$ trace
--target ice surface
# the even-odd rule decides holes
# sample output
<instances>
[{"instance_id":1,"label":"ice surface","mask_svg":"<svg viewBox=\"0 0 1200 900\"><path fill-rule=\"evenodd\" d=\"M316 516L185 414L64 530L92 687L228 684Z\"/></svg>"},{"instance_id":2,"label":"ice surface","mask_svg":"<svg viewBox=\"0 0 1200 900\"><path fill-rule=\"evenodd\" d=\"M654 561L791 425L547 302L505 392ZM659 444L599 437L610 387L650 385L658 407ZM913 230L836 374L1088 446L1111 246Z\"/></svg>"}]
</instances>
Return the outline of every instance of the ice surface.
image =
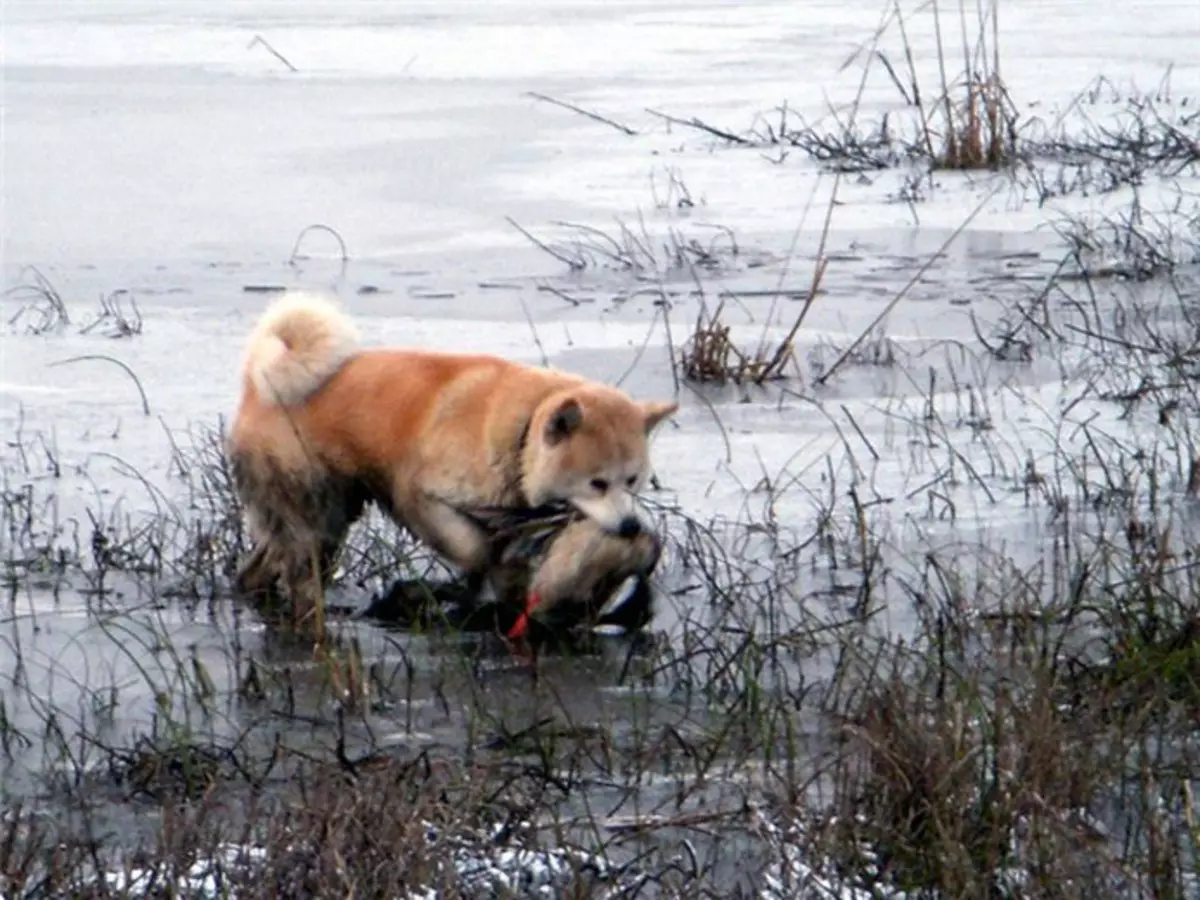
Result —
<instances>
[{"instance_id":1,"label":"ice surface","mask_svg":"<svg viewBox=\"0 0 1200 900\"><path fill-rule=\"evenodd\" d=\"M58 487L66 510L101 498L144 516L157 502L145 483L170 491L168 432L233 412L242 341L266 299L247 285L327 286L341 294L371 340L484 351L572 366L645 395L675 392L656 289L618 305L608 301L634 281L591 271L573 279L507 222L507 216L545 239L561 237L560 220L613 230L618 219L661 240L668 227L711 237L705 226L731 226L743 247L773 260L760 270L739 269L726 284L739 288L805 290L833 178L796 154L776 165L777 151L728 147L694 130L666 125L648 109L740 130L786 101L791 114L815 121L854 97L861 68L845 64L891 5L873 1L432 0L428 2L139 0L7 0L0 6L3 122L0 246L6 288L36 264L62 292L78 325L113 289L131 289L145 317L144 334L120 342L74 332L33 337L9 327L0 343L0 433L52 433L67 472ZM1049 471L1084 453L1086 420L1129 447L1153 447L1155 433L1100 402L1063 409L1078 388L1069 371L964 362L958 373L988 407L986 440L965 421L963 392L943 378L933 398L938 416L955 426L939 443L910 425L923 415L926 362L947 371L932 342L973 341L972 314L995 322L1010 299L1034 291L1061 255L1051 224L1059 214L1121 209L1128 193L1032 203L1001 174L939 175L933 196L917 205L893 202L895 172L843 178L829 247L837 256L797 345L804 366L854 339L983 196L996 191L967 232L884 324L904 363L893 369L853 366L815 401L711 390L715 412L685 389L680 414L655 440L659 475L686 511L743 518L763 475L799 485L773 500L774 515L801 531L811 525L823 473L871 458L865 477L897 542L990 540L1035 555L1054 526L1049 512L1018 489L1027 462ZM1169 63L1171 97L1200 97L1200 7L1192 0L1098 4L1084 0L1009 0L1000 5L1002 72L1019 110L1052 120L1098 75L1154 93ZM50 676L69 646L78 668L128 683L135 668L77 603L21 611L19 624L33 680L66 705L79 685ZM744 343L785 333L798 304L753 298L727 305L734 337ZM929 521L926 481L955 454L981 474L991 496L963 471L947 491L958 508L954 524ZM678 344L698 313L690 273L670 272L672 340ZM929 14L904 4L922 83L937 73ZM337 248L326 234L305 238L313 260L287 267L297 233L315 221L337 228L352 256L345 270L328 260ZM876 66L859 115L901 111L897 90ZM634 136L526 96L530 90L577 103L638 131ZM216 667L225 649L203 624L170 623ZM88 353L113 355L137 373L154 414L143 417L133 381L103 359L50 365ZM691 210L656 208L674 174L697 202ZM1146 208L1171 202L1176 184L1147 183L1139 191ZM893 27L879 47L895 64L903 55ZM798 258L784 276L781 266L799 226ZM573 306L543 285L587 300ZM1008 283L992 277L1008 265L1018 274ZM5 324L19 301L0 301Z\"/></svg>"}]
</instances>

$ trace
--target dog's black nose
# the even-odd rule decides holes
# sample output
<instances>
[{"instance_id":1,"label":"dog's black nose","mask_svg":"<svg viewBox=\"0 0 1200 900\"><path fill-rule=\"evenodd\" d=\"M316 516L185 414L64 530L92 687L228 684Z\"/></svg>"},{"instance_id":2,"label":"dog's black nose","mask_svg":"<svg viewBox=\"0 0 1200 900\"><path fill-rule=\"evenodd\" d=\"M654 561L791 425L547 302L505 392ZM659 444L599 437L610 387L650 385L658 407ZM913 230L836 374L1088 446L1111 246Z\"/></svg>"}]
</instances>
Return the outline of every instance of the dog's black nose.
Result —
<instances>
[{"instance_id":1,"label":"dog's black nose","mask_svg":"<svg viewBox=\"0 0 1200 900\"><path fill-rule=\"evenodd\" d=\"M617 533L621 538L630 539L636 537L641 533L642 529L640 521L634 517L626 517L620 522Z\"/></svg>"}]
</instances>

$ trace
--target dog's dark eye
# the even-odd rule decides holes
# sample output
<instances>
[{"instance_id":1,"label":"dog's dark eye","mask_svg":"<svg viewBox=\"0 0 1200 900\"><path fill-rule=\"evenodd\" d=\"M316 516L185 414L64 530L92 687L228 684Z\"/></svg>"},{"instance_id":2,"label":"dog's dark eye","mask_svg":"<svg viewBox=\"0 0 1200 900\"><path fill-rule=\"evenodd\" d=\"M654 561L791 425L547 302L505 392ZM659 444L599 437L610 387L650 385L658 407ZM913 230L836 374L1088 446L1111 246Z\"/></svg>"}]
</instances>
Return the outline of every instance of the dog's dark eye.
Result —
<instances>
[{"instance_id":1,"label":"dog's dark eye","mask_svg":"<svg viewBox=\"0 0 1200 900\"><path fill-rule=\"evenodd\" d=\"M626 479L627 486L631 488L634 487L637 481L637 476L636 475L630 476Z\"/></svg>"},{"instance_id":2,"label":"dog's dark eye","mask_svg":"<svg viewBox=\"0 0 1200 900\"><path fill-rule=\"evenodd\" d=\"M604 479L594 479L589 483L593 489L600 493L605 493L609 487L609 482Z\"/></svg>"}]
</instances>

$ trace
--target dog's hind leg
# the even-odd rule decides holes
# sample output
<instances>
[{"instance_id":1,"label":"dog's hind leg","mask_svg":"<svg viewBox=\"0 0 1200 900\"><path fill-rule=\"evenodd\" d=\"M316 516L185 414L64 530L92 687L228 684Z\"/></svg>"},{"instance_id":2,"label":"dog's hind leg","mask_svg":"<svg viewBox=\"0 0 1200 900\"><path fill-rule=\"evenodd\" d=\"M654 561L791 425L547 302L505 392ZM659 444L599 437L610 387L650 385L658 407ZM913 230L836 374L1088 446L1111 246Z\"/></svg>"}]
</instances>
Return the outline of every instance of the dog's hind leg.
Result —
<instances>
[{"instance_id":1,"label":"dog's hind leg","mask_svg":"<svg viewBox=\"0 0 1200 900\"><path fill-rule=\"evenodd\" d=\"M234 457L235 484L239 499L246 511L251 548L249 554L240 561L234 574L233 585L235 592L257 608L270 609L281 603L280 580L286 577L288 566L288 529L277 505L273 500L276 493L270 488L273 478L264 478L243 459Z\"/></svg>"},{"instance_id":2,"label":"dog's hind leg","mask_svg":"<svg viewBox=\"0 0 1200 900\"><path fill-rule=\"evenodd\" d=\"M360 481L330 474L298 476L277 471L268 460L237 459L238 493L247 511L255 546L238 571L234 585L260 613L276 619L289 608L293 625L308 620L321 602L347 533L371 497L368 487Z\"/></svg>"},{"instance_id":3,"label":"dog's hind leg","mask_svg":"<svg viewBox=\"0 0 1200 900\"><path fill-rule=\"evenodd\" d=\"M342 477L336 477L323 485L312 506L313 518L319 523L316 530L316 539L318 544L317 561L319 568L319 581L323 588L328 585L333 576L337 561L349 530L362 515L367 505L374 497L370 487L360 480Z\"/></svg>"},{"instance_id":4,"label":"dog's hind leg","mask_svg":"<svg viewBox=\"0 0 1200 900\"><path fill-rule=\"evenodd\" d=\"M291 527L292 541L289 551L291 569L286 580L291 590L293 620L298 624L313 617L323 610L325 592L332 580L337 562L349 530L362 514L373 494L361 480L330 475L298 495Z\"/></svg>"},{"instance_id":5,"label":"dog's hind leg","mask_svg":"<svg viewBox=\"0 0 1200 900\"><path fill-rule=\"evenodd\" d=\"M266 594L274 590L276 581L279 576L279 562L272 550L270 541L259 540L254 545L249 555L239 563L234 576L234 586L237 592L244 595Z\"/></svg>"}]
</instances>

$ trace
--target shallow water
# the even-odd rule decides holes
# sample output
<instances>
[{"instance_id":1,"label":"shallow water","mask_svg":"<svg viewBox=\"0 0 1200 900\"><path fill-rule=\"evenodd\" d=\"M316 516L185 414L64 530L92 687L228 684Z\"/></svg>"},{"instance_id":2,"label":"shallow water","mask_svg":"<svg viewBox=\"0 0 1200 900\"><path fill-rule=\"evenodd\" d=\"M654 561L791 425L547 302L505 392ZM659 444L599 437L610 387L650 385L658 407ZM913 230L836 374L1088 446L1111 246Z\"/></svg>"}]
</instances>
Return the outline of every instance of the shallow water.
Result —
<instances>
[{"instance_id":1,"label":"shallow water","mask_svg":"<svg viewBox=\"0 0 1200 900\"><path fill-rule=\"evenodd\" d=\"M180 3L7 1L3 7L4 106L3 271L6 288L27 280L34 265L64 296L73 324L57 334L28 335L20 318L0 343L0 429L25 444L40 432L50 450L27 454L20 470L55 507L65 539L87 531L87 510L144 518L164 503L185 503L170 454L190 426L233 413L242 340L275 286L320 287L339 293L370 340L493 352L576 369L646 396L679 394L683 409L653 445L666 498L697 519L775 520L802 537L812 531L830 492L839 496L838 527L851 528L844 492L853 479L898 573L925 554L988 544L1022 566L1038 561L1059 532L1054 517L1021 486L1029 460L1051 472L1084 446L1086 435L1063 426L1063 398L1074 395L1071 362L1008 363L980 355L972 318L986 328L1041 290L1063 256L1055 216L1113 208L1128 197L1074 198L1038 206L1004 176L939 176L931 198L916 204L889 201L901 180L893 171L842 179L828 247L832 260L796 345L804 379L779 389L679 388L670 359L700 313L700 285L710 309L721 291L734 337L748 344L785 333L806 296L832 178L794 152L723 147L701 132L666 124L647 109L741 130L785 100L792 115L814 119L855 94L859 70L838 68L879 22L881 3L681 2ZM222 690L241 677L236 660L277 656L300 672L314 668L302 649L281 650L220 598L194 614L120 584L106 601L34 587L16 592L4 634L0 684L16 728L34 737L18 767L35 768L44 752L47 709L69 720L96 715L94 694L120 686L112 734L150 728L154 693L174 683L168 646L195 653ZM1003 5L1005 77L1023 108L1051 117L1097 74L1152 90L1170 62L1172 95L1200 97L1200 17L1193 3L1160 0L1105 10L1074 0ZM405 701L379 714L400 742L454 742L468 729L469 712L435 702L471 679L440 683L444 654L427 640L359 627L367 658L420 672ZM581 234L556 224L565 221L616 233L625 222L648 263L638 276L601 265L576 273L534 246L507 219L572 253ZM810 377L867 328L991 188L984 210L885 319L890 365L851 364L819 390ZM616 684L621 652L600 663L555 662L551 673L590 721L630 721L633 703ZM135 297L145 329L130 339L78 333L115 290ZM1100 403L1070 411L1134 448L1155 438ZM671 265L671 230L712 247L722 264L714 273ZM802 594L814 608L833 605L843 576L814 554ZM666 596L659 626L674 635L706 614L703 600ZM864 115L897 108L896 90L876 67L864 96ZM633 136L525 95L532 90L593 109L639 132ZM335 227L350 253L343 265L331 234L307 234L301 260L288 264L298 234L313 222ZM521 717L521 680L502 672L485 681ZM898 589L877 622L902 633L914 626ZM933 64L929 23L914 17L908 26L924 72ZM198 725L226 737L247 726L241 712ZM692 713L658 697L651 721L687 720ZM0 301L5 323L22 309L23 294ZM972 562L965 576L983 581L995 572ZM258 43L256 34L289 59L295 73ZM900 60L898 38L890 31L883 50ZM681 210L676 178L696 204ZM1167 466L1167 483L1177 488L1185 473ZM665 581L687 580L668 563ZM1149 183L1145 202L1167 194ZM1132 297L1152 302L1156 286Z\"/></svg>"}]
</instances>

